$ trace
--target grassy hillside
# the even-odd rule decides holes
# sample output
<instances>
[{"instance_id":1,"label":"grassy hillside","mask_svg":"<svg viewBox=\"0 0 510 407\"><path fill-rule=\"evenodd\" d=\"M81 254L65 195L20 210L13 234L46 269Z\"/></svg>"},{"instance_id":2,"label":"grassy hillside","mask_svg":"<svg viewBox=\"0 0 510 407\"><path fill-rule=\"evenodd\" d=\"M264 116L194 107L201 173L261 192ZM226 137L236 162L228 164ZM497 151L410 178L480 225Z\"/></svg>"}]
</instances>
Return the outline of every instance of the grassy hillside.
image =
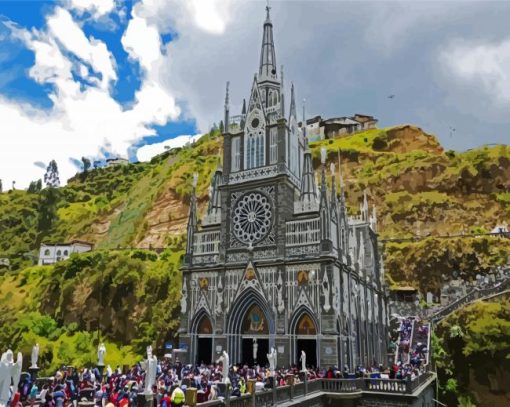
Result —
<instances>
[{"instance_id":1,"label":"grassy hillside","mask_svg":"<svg viewBox=\"0 0 510 407\"><path fill-rule=\"evenodd\" d=\"M0 338L0 346L21 342L28 347L35 335L51 349L46 357L50 367L67 358L73 358L78 348L93 359L94 352L91 348L99 323L100 330L115 347L109 357L127 361L150 340L159 347L174 336L176 324L174 311L178 306L180 280L177 273L187 218L192 173L199 172L198 191L199 208L202 213L206 207L209 182L220 160L222 137L217 131L204 136L192 146L172 150L154 158L151 162L91 170L74 176L64 187L52 192L9 191L0 194L0 258L10 258L11 268L0 273L0 324L8 327ZM455 271L468 278L508 261L510 239L490 236L462 238L444 236L487 231L510 220L510 148L506 146L483 147L465 152L444 151L436 138L413 126L371 130L346 137L311 143L315 168L319 167L320 147L327 147L329 161L337 162L340 149L349 213L357 214L364 188L368 191L369 203L377 207L379 235L382 240L414 238L408 241L386 241L382 246L387 280L392 285L415 285L423 291L435 290ZM93 242L98 250L51 267L32 267L40 242L58 242L81 239ZM152 250L158 248L169 248L159 255Z\"/></svg>"}]
</instances>

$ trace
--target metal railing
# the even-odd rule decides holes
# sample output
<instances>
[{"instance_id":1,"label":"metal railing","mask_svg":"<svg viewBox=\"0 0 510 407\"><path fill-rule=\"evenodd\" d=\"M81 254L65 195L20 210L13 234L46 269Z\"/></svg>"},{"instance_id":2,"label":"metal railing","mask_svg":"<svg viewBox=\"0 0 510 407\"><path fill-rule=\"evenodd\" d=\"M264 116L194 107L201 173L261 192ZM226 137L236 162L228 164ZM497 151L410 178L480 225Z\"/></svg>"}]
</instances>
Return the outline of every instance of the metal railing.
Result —
<instances>
[{"instance_id":1,"label":"metal railing","mask_svg":"<svg viewBox=\"0 0 510 407\"><path fill-rule=\"evenodd\" d=\"M250 394L246 394L239 397L226 397L225 399L209 401L204 403L200 403L201 407L225 406L226 407L257 407L270 406L295 400L298 402L299 399L313 394L317 395L334 393L337 394L343 394L367 392L375 392L402 395L407 395L412 394L421 386L433 377L434 372L425 372L414 379L408 378L400 380L396 379L366 378L340 379L320 379L310 380L289 385L279 386L274 389L266 389Z\"/></svg>"},{"instance_id":2,"label":"metal railing","mask_svg":"<svg viewBox=\"0 0 510 407\"><path fill-rule=\"evenodd\" d=\"M481 298L496 294L505 290L510 287L510 278L505 279L507 280L502 281L499 285L482 289L475 288L463 297L453 302L431 316L430 319L435 323L437 323L461 307Z\"/></svg>"}]
</instances>

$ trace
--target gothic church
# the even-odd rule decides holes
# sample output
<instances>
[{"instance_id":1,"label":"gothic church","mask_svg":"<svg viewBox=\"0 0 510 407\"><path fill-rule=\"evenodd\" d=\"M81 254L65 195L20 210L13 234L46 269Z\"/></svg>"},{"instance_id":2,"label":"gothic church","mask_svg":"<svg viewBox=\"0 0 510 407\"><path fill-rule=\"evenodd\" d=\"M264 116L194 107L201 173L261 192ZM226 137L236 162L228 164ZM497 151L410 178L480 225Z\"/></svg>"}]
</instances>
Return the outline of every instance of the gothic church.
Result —
<instances>
[{"instance_id":1,"label":"gothic church","mask_svg":"<svg viewBox=\"0 0 510 407\"><path fill-rule=\"evenodd\" d=\"M223 142L223 168L217 169L212 180L209 204L204 218L199 223L195 193L192 197L188 222L186 252L182 269L183 277L181 309L180 347L186 349L186 363L214 362L222 350L228 351L232 363L265 364L271 347L275 346L279 368L297 363L302 349L307 353L307 365L320 367L369 365L385 361L387 320L382 271L377 246L375 210L370 216L365 194L360 216L348 218L341 175L335 178L335 166L331 163L332 187L326 184L326 152L322 151L322 165L316 180L304 127L298 125L293 85L288 116L285 111L283 72L278 75L270 11L268 7L264 26L259 69L253 80L248 104L239 116L230 116L228 86L225 107Z\"/></svg>"}]
</instances>

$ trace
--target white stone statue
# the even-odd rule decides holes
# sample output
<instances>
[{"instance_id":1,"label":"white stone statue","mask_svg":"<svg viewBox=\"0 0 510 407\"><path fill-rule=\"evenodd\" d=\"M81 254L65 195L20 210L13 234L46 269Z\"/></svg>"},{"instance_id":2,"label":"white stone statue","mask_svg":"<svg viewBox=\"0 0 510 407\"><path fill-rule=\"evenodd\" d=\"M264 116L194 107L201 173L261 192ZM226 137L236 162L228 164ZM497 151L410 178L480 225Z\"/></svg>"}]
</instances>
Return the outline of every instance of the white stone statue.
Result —
<instances>
[{"instance_id":1,"label":"white stone statue","mask_svg":"<svg viewBox=\"0 0 510 407\"><path fill-rule=\"evenodd\" d=\"M228 383L229 379L228 374L230 366L230 361L228 353L224 350L223 350L222 354L216 362L217 364L222 363L222 369L221 373L222 377L222 382L224 383Z\"/></svg>"},{"instance_id":2,"label":"white stone statue","mask_svg":"<svg viewBox=\"0 0 510 407\"><path fill-rule=\"evenodd\" d=\"M107 375L107 377L111 377L113 373L113 371L110 365L108 365L106 369Z\"/></svg>"},{"instance_id":3,"label":"white stone statue","mask_svg":"<svg viewBox=\"0 0 510 407\"><path fill-rule=\"evenodd\" d=\"M104 360L106 352L106 349L104 343L100 343L97 351L98 361L97 365L99 366L103 366L105 365Z\"/></svg>"},{"instance_id":4,"label":"white stone statue","mask_svg":"<svg viewBox=\"0 0 510 407\"><path fill-rule=\"evenodd\" d=\"M272 346L271 351L268 355L267 353L267 358L269 362L271 375L272 376L274 377L276 367L277 363L277 352L275 348L273 347Z\"/></svg>"},{"instance_id":5,"label":"white stone statue","mask_svg":"<svg viewBox=\"0 0 510 407\"><path fill-rule=\"evenodd\" d=\"M17 389L19 384L22 370L22 356L21 352L18 352L17 356L17 360L15 363L13 359L13 355L12 351L7 351L10 352L10 357L8 353L8 356L13 364L11 372L12 376L13 388Z\"/></svg>"},{"instance_id":6,"label":"white stone statue","mask_svg":"<svg viewBox=\"0 0 510 407\"><path fill-rule=\"evenodd\" d=\"M144 362L143 367L145 371L145 388L144 393L147 395L153 394L152 389L154 385L156 380L157 370L157 359L152 353L152 347L148 345L147 350L147 360Z\"/></svg>"},{"instance_id":7,"label":"white stone statue","mask_svg":"<svg viewBox=\"0 0 510 407\"><path fill-rule=\"evenodd\" d=\"M31 366L29 367L37 369L38 367L37 365L39 353L39 346L37 343L33 346L31 356Z\"/></svg>"},{"instance_id":8,"label":"white stone statue","mask_svg":"<svg viewBox=\"0 0 510 407\"><path fill-rule=\"evenodd\" d=\"M257 338L253 338L253 357L255 363L257 360L258 347Z\"/></svg>"},{"instance_id":9,"label":"white stone statue","mask_svg":"<svg viewBox=\"0 0 510 407\"><path fill-rule=\"evenodd\" d=\"M16 363L14 361L13 352L9 349L7 352L3 353L0 362L0 407L5 407L10 397L11 380L14 389L17 389L20 381L22 366L22 354L18 351Z\"/></svg>"},{"instance_id":10,"label":"white stone statue","mask_svg":"<svg viewBox=\"0 0 510 407\"><path fill-rule=\"evenodd\" d=\"M306 366L306 354L302 349L300 359L302 367L302 372L306 372L307 371Z\"/></svg>"},{"instance_id":11,"label":"white stone statue","mask_svg":"<svg viewBox=\"0 0 510 407\"><path fill-rule=\"evenodd\" d=\"M282 274L280 270L279 276L277 282L277 305L278 303L277 309L280 314L284 312L285 310L285 305L283 299L283 285Z\"/></svg>"},{"instance_id":12,"label":"white stone statue","mask_svg":"<svg viewBox=\"0 0 510 407\"><path fill-rule=\"evenodd\" d=\"M10 396L11 374L11 367L8 362L6 353L3 353L0 360L0 407L4 407L6 406Z\"/></svg>"},{"instance_id":13,"label":"white stone statue","mask_svg":"<svg viewBox=\"0 0 510 407\"><path fill-rule=\"evenodd\" d=\"M330 286L327 271L325 271L322 286L323 295L325 299L325 302L323 307L325 312L329 312L331 308L330 301Z\"/></svg>"},{"instance_id":14,"label":"white stone statue","mask_svg":"<svg viewBox=\"0 0 510 407\"><path fill-rule=\"evenodd\" d=\"M182 291L181 302L180 300L181 308L181 313L185 314L187 311L187 292L186 283L187 282L183 281Z\"/></svg>"},{"instance_id":15,"label":"white stone statue","mask_svg":"<svg viewBox=\"0 0 510 407\"><path fill-rule=\"evenodd\" d=\"M222 281L220 277L218 284L217 290L217 294L216 309L215 308L216 315L221 315L223 311L223 290Z\"/></svg>"}]
</instances>

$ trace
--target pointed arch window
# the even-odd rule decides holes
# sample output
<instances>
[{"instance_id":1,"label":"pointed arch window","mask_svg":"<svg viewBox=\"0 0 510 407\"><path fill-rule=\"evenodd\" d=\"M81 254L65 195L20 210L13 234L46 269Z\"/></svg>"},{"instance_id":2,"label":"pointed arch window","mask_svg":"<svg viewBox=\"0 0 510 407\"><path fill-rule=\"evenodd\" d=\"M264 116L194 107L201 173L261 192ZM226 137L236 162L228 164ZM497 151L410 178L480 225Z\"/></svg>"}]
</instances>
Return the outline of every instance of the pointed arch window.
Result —
<instances>
[{"instance_id":1,"label":"pointed arch window","mask_svg":"<svg viewBox=\"0 0 510 407\"><path fill-rule=\"evenodd\" d=\"M199 325L198 326L198 334L203 334L208 335L212 334L212 325L210 319L206 316L204 315L200 321Z\"/></svg>"},{"instance_id":2,"label":"pointed arch window","mask_svg":"<svg viewBox=\"0 0 510 407\"><path fill-rule=\"evenodd\" d=\"M296 326L296 334L299 335L316 335L317 331L314 323L310 316L306 313L304 313L300 318Z\"/></svg>"},{"instance_id":3,"label":"pointed arch window","mask_svg":"<svg viewBox=\"0 0 510 407\"><path fill-rule=\"evenodd\" d=\"M274 164L276 163L278 159L277 155L278 153L277 138L277 129L278 128L274 127L270 129L270 164Z\"/></svg>"},{"instance_id":4,"label":"pointed arch window","mask_svg":"<svg viewBox=\"0 0 510 407\"><path fill-rule=\"evenodd\" d=\"M232 137L231 154L231 171L234 172L240 171L241 167L240 137L234 137L233 139Z\"/></svg>"}]
</instances>

